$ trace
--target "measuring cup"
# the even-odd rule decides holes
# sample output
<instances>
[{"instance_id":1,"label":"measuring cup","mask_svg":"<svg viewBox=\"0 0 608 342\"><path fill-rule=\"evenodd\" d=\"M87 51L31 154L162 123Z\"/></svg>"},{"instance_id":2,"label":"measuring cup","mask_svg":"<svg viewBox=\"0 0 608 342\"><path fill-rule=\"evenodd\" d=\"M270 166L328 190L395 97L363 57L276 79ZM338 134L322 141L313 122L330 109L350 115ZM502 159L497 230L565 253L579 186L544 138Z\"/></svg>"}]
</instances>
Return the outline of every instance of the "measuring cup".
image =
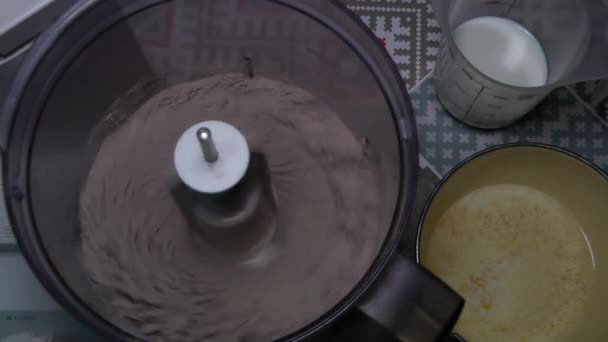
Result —
<instances>
[{"instance_id":1,"label":"measuring cup","mask_svg":"<svg viewBox=\"0 0 608 342\"><path fill-rule=\"evenodd\" d=\"M437 95L442 103L453 116L465 123L479 128L492 129L504 127L520 119L556 87L580 81L605 78L608 74L608 0L509 0L493 1L471 0L431 0L432 6L443 32L434 75ZM455 39L454 30L464 23L479 17L495 17L507 19L529 35L540 45L546 64L546 81L539 85L531 86L516 85L483 72L465 55L476 52L475 58L491 66L492 60L484 60L484 54L491 56L488 52L493 47L482 41L476 42L475 52L468 51ZM507 51L514 54L518 51Z\"/></svg>"}]
</instances>

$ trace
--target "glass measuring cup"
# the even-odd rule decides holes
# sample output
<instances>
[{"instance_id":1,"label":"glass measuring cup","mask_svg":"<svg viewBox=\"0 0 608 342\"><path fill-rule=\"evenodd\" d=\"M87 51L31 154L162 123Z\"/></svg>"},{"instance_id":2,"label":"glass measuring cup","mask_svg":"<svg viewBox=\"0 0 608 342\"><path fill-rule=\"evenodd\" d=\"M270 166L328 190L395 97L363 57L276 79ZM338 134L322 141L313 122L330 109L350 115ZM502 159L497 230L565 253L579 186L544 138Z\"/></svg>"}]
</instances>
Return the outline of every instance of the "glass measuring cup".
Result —
<instances>
[{"instance_id":1,"label":"glass measuring cup","mask_svg":"<svg viewBox=\"0 0 608 342\"><path fill-rule=\"evenodd\" d=\"M554 89L559 86L580 81L605 78L608 74L608 1L590 0L522 0L500 1L465 0L431 0L433 9L444 34L439 48L437 64L434 74L437 95L443 104L453 116L463 122L476 127L490 129L505 127L521 118ZM514 30L523 30L525 35L542 49L546 71L544 82L532 85L518 84L508 77L489 76L491 70L481 71L480 62L490 68L499 65L492 60L492 42L474 41L476 51L472 51L458 40L454 33L463 24L482 17L512 23ZM525 59L529 57L529 50L515 51L504 45L503 50L508 54L521 54L519 58ZM538 72L537 68L528 65L528 70ZM500 58L509 63L509 56L504 55ZM472 53L476 60L470 58Z\"/></svg>"}]
</instances>

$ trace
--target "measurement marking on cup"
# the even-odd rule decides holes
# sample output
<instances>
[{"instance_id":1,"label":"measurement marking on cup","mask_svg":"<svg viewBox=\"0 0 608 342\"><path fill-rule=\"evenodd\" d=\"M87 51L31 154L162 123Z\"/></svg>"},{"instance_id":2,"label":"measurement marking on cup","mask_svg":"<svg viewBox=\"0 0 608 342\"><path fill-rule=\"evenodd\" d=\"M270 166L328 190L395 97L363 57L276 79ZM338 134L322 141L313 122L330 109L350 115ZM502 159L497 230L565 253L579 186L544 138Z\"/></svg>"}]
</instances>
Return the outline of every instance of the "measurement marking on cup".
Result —
<instances>
[{"instance_id":1,"label":"measurement marking on cup","mask_svg":"<svg viewBox=\"0 0 608 342\"><path fill-rule=\"evenodd\" d=\"M485 1L485 4L488 5L507 5L512 6L512 5L514 1L505 1L495 0L491 0L489 1Z\"/></svg>"},{"instance_id":2,"label":"measurement marking on cup","mask_svg":"<svg viewBox=\"0 0 608 342\"><path fill-rule=\"evenodd\" d=\"M522 95L518 97L518 100L527 100L535 98L538 95L536 94L525 94L527 95Z\"/></svg>"},{"instance_id":3,"label":"measurement marking on cup","mask_svg":"<svg viewBox=\"0 0 608 342\"><path fill-rule=\"evenodd\" d=\"M481 83L471 76L465 69L460 69L465 76L468 80L469 83L474 83L473 87L474 85L478 86L482 88L486 86Z\"/></svg>"}]
</instances>

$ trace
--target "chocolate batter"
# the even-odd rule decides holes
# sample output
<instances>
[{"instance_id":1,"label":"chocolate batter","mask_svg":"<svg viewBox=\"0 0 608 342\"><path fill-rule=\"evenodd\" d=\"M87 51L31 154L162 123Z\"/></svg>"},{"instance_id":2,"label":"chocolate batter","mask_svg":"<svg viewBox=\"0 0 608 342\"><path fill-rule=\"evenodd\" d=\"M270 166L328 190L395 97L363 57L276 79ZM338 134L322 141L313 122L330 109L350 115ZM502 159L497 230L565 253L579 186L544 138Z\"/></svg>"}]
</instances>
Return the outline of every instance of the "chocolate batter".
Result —
<instances>
[{"instance_id":1,"label":"chocolate batter","mask_svg":"<svg viewBox=\"0 0 608 342\"><path fill-rule=\"evenodd\" d=\"M171 87L151 98L103 141L82 191L80 205L84 266L107 307L107 319L142 338L157 341L269 341L296 331L328 311L349 292L369 268L389 227L380 227L378 195L373 173L361 137L355 137L332 110L305 91L287 83L259 77L251 78L235 74L225 74ZM171 187L178 180L173 164L173 150L178 139L188 127L205 120L222 120L238 128L246 138L252 151L264 156L268 164L270 181L277 209L273 236L254 255L235 259L207 240L189 225L171 193Z\"/></svg>"}]
</instances>

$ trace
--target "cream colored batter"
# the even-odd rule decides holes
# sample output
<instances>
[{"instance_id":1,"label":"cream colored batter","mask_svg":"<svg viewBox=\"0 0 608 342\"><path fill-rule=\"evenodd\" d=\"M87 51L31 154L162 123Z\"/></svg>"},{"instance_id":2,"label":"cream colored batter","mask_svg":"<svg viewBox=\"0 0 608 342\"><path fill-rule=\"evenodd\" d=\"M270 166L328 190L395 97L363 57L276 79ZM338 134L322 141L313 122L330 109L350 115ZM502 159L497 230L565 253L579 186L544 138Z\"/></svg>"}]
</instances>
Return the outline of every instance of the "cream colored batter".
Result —
<instances>
[{"instance_id":1,"label":"cream colored batter","mask_svg":"<svg viewBox=\"0 0 608 342\"><path fill-rule=\"evenodd\" d=\"M377 253L388 227L379 227L379 202L374 176L360 138L355 137L332 110L305 91L283 82L257 77L251 79L237 74L226 74L171 87L151 98L103 142L82 191L80 206L83 246L83 263L99 293L107 304L107 319L144 338L156 341L268 341L294 332L324 314L346 295L366 272ZM240 261L225 257L189 227L170 193L170 187L178 179L173 166L173 150L180 135L192 125L205 120L223 120L238 128L246 138L252 151L262 153L268 161L272 187L278 209L276 235L268 247L272 251L263 263Z\"/></svg>"},{"instance_id":2,"label":"cream colored batter","mask_svg":"<svg viewBox=\"0 0 608 342\"><path fill-rule=\"evenodd\" d=\"M512 184L501 184L478 189L464 196L451 205L434 226L424 227L426 236L422 249L422 263L462 295L467 300L462 314L454 330L470 341L570 341L569 335L583 318L583 311L592 280L593 266L590 251L582 230L575 216L562 204L548 195L529 187Z\"/></svg>"}]
</instances>

